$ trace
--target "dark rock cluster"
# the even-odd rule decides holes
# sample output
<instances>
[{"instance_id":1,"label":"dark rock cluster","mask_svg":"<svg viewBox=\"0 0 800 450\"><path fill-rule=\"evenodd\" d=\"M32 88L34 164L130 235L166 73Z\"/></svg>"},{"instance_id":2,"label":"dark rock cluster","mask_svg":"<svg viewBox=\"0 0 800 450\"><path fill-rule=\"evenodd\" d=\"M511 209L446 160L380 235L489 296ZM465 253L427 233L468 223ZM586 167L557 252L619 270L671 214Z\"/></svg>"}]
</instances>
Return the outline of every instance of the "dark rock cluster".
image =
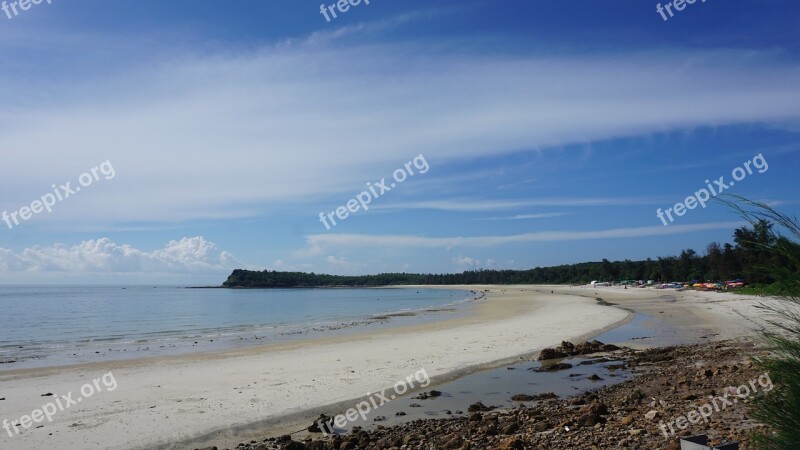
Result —
<instances>
[{"instance_id":1,"label":"dark rock cluster","mask_svg":"<svg viewBox=\"0 0 800 450\"><path fill-rule=\"evenodd\" d=\"M605 344L594 339L592 342L585 342L576 345L568 341L563 341L559 347L544 349L539 355L538 360L545 360L592 354L603 352L610 352L618 350L620 348L612 344Z\"/></svg>"},{"instance_id":2,"label":"dark rock cluster","mask_svg":"<svg viewBox=\"0 0 800 450\"><path fill-rule=\"evenodd\" d=\"M286 436L238 445L237 450L268 450L447 449L545 449L549 450L626 448L631 449L679 449L678 437L707 433L713 445L738 440L746 450L750 432L763 426L749 417L748 409L751 398L742 400L711 415L707 424L701 421L666 437L659 425L681 416L729 390L757 378L761 373L752 363L751 357L761 353L751 344L736 341L625 352L626 363L635 374L632 380L562 400L553 394L539 396L533 406L521 406L508 409L494 409L479 402L473 404L467 416L447 419L423 419L392 427L377 426L369 430L357 428L347 435L327 437L312 434L305 438ZM579 347L560 347L565 353L582 352ZM770 395L763 391L753 395Z\"/></svg>"}]
</instances>

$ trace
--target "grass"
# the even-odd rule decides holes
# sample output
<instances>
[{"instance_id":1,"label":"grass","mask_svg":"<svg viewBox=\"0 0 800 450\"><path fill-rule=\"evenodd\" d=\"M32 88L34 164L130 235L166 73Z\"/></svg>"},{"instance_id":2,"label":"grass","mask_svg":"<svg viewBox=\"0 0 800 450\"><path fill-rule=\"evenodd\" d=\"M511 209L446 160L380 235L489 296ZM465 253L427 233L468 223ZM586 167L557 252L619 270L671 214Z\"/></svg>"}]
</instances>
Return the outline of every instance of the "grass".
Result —
<instances>
[{"instance_id":1,"label":"grass","mask_svg":"<svg viewBox=\"0 0 800 450\"><path fill-rule=\"evenodd\" d=\"M768 426L769 430L753 435L754 448L765 450L800 450L800 297L797 293L800 289L800 221L796 218L780 213L762 202L756 202L737 196L732 196L735 201L721 200L726 204L734 208L738 214L753 224L761 220L768 220L776 225L787 234L783 235L774 232L774 243L762 248L782 260L784 264L761 268L775 278L776 282L768 286L752 286L735 292L768 294L777 290L782 293L784 301L774 304L763 303L758 307L774 318L769 321L773 328L763 333L762 340L771 353L770 357L757 359L758 365L768 373L775 386L770 392L755 399L751 416Z\"/></svg>"},{"instance_id":2,"label":"grass","mask_svg":"<svg viewBox=\"0 0 800 450\"><path fill-rule=\"evenodd\" d=\"M756 296L794 297L798 296L798 292L792 292L787 290L776 284L752 284L744 287L721 291L726 293Z\"/></svg>"}]
</instances>

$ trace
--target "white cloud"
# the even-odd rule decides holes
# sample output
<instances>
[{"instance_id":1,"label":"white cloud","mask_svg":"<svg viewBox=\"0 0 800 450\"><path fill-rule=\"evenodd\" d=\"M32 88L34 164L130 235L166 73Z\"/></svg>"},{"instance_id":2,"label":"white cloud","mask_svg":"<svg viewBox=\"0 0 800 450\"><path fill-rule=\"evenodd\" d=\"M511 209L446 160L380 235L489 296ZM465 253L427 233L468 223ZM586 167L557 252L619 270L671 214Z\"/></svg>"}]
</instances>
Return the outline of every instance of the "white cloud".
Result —
<instances>
[{"instance_id":1,"label":"white cloud","mask_svg":"<svg viewBox=\"0 0 800 450\"><path fill-rule=\"evenodd\" d=\"M481 262L475 259L462 255L452 259L454 264L460 267L468 267L472 268Z\"/></svg>"},{"instance_id":2,"label":"white cloud","mask_svg":"<svg viewBox=\"0 0 800 450\"><path fill-rule=\"evenodd\" d=\"M457 257L452 259L452 262L460 269L470 269L493 268L495 264L495 260L490 258L483 260L473 258L459 254Z\"/></svg>"},{"instance_id":3,"label":"white cloud","mask_svg":"<svg viewBox=\"0 0 800 450\"><path fill-rule=\"evenodd\" d=\"M326 259L327 263L333 266L345 266L351 264L345 259L347 258L332 256L334 255L329 255Z\"/></svg>"},{"instance_id":4,"label":"white cloud","mask_svg":"<svg viewBox=\"0 0 800 450\"><path fill-rule=\"evenodd\" d=\"M522 214L511 216L503 217L499 217L481 218L475 220L524 220L537 219L559 217L567 215L567 213L534 213L530 214Z\"/></svg>"},{"instance_id":5,"label":"white cloud","mask_svg":"<svg viewBox=\"0 0 800 450\"><path fill-rule=\"evenodd\" d=\"M149 252L137 249L127 244L118 244L107 238L85 241L71 247L61 244L44 247L37 246L17 252L8 249L0 248L0 272L60 272L83 273L201 273L226 271L245 266L227 251L220 251L215 244L199 236L170 241L164 248Z\"/></svg>"},{"instance_id":6,"label":"white cloud","mask_svg":"<svg viewBox=\"0 0 800 450\"><path fill-rule=\"evenodd\" d=\"M456 53L419 43L338 46L314 40L260 48L255 51L204 56L169 54L169 64L138 59L119 76L109 79L61 77L57 65L28 79L3 73L0 85L16 87L0 106L0 146L5 154L0 172L1 209L14 210L47 192L50 185L72 179L99 161L112 160L118 174L115 181L95 188L36 221L66 221L85 224L171 222L201 218L260 215L272 207L354 189L423 151L431 166L502 153L695 127L748 123L790 124L800 116L800 67L768 56L730 51L698 51L546 57ZM60 95L34 95L44 86ZM111 50L115 62L125 58ZM428 207L448 207L444 204L427 203Z\"/></svg>"},{"instance_id":7,"label":"white cloud","mask_svg":"<svg viewBox=\"0 0 800 450\"><path fill-rule=\"evenodd\" d=\"M507 210L535 206L593 207L608 206L625 206L658 204L657 199L647 198L624 197L604 198L537 198L522 200L501 200L455 199L434 200L410 202L399 202L384 206L378 205L373 209L421 209L460 212L477 212L499 210ZM519 216L520 220L527 217Z\"/></svg>"},{"instance_id":8,"label":"white cloud","mask_svg":"<svg viewBox=\"0 0 800 450\"><path fill-rule=\"evenodd\" d=\"M622 228L592 231L550 231L501 236L455 237L427 237L408 235L329 234L314 234L306 237L306 247L297 253L297 257L312 256L337 249L372 248L417 248L428 249L437 248L446 249L467 247L472 248L491 248L504 245L535 242L554 242L622 238L627 239L680 234L711 230L730 229L743 226L746 222L716 222L703 224L687 225L654 226L631 228Z\"/></svg>"}]
</instances>

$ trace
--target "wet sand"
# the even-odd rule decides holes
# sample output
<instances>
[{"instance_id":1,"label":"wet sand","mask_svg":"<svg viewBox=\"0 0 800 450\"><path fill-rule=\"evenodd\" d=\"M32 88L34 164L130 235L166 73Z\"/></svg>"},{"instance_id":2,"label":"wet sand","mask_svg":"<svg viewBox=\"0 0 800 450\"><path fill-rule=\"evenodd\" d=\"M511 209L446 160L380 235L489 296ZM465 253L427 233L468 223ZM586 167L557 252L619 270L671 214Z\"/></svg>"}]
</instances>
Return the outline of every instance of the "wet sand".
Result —
<instances>
[{"instance_id":1,"label":"wet sand","mask_svg":"<svg viewBox=\"0 0 800 450\"><path fill-rule=\"evenodd\" d=\"M77 366L10 371L0 374L0 398L3 417L13 422L51 400L44 393L64 394L71 391L79 397L80 386L112 370L119 387L112 392L102 391L55 415L52 422L43 422L17 436L0 435L0 447L21 448L56 447L66 449L105 448L190 448L199 443L233 447L253 434L263 435L265 427L278 431L308 420L318 410L337 403L348 404L354 399L388 386L424 368L435 382L511 361L567 339L574 339L604 330L628 319L629 311L601 306L591 299L568 295L553 295L533 287L460 286L455 288L488 290L486 299L478 302L469 316L404 327L210 353L85 364Z\"/></svg>"},{"instance_id":2,"label":"wet sand","mask_svg":"<svg viewBox=\"0 0 800 450\"><path fill-rule=\"evenodd\" d=\"M391 385L424 368L432 379L431 388L470 374L515 363L533 357L540 350L567 340L577 341L592 338L633 320L646 339L637 340L640 346L669 344L668 340L695 342L749 336L764 324L761 312L754 308L762 299L725 294L634 289L555 286L443 286L447 288L488 291L486 299L478 302L471 315L411 326L210 353L87 364L78 366L11 371L0 374L0 412L11 422L48 402L41 394L77 392L83 384L112 370L119 385L113 392L101 392L54 416L54 421L16 436L0 435L0 447L25 448L191 448L215 445L221 448L234 448L239 443L304 430L321 413L351 408L358 398Z\"/></svg>"}]
</instances>

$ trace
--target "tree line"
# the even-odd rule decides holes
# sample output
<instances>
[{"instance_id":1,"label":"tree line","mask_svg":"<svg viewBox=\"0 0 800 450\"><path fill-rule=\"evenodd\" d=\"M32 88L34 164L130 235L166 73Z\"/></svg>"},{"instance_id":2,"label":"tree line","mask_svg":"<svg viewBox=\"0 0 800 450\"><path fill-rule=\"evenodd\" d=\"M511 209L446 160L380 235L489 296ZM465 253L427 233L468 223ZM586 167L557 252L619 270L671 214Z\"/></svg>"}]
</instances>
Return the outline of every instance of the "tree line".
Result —
<instances>
[{"instance_id":1,"label":"tree line","mask_svg":"<svg viewBox=\"0 0 800 450\"><path fill-rule=\"evenodd\" d=\"M345 286L364 287L395 285L504 284L584 284L592 281L651 280L665 282L703 281L707 282L743 279L750 283L771 283L775 281L766 267L788 267L795 272L800 270L788 257L769 250L778 243L795 248L799 246L775 234L772 229L773 224L763 219L748 226L736 229L733 234L733 243L720 244L715 241L707 245L704 254L700 256L694 249L684 249L677 255L637 261L626 260L613 262L606 260L520 270L474 270L451 274L386 273L374 275L346 276L296 272L234 270L222 286L232 288L276 288Z\"/></svg>"}]
</instances>

